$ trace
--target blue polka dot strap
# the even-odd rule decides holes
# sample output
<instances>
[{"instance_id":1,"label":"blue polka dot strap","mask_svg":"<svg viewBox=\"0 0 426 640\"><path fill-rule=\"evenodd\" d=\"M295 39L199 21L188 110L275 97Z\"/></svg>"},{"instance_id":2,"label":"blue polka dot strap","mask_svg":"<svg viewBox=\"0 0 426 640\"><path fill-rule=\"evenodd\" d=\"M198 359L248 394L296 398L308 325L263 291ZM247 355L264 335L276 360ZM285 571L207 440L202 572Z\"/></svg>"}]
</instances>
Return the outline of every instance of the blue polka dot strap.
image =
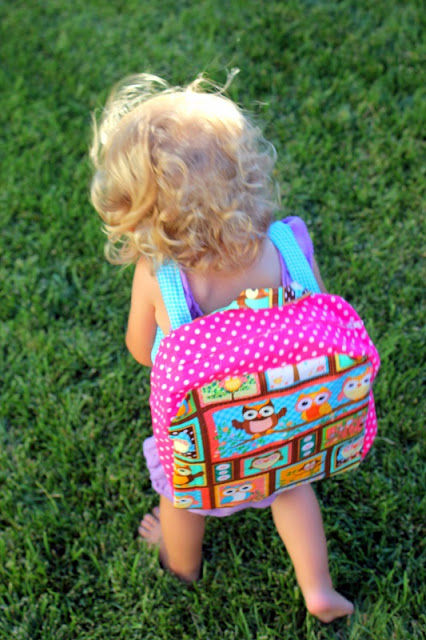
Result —
<instances>
[{"instance_id":1,"label":"blue polka dot strap","mask_svg":"<svg viewBox=\"0 0 426 640\"><path fill-rule=\"evenodd\" d=\"M280 252L284 260L293 282L296 282L304 287L313 293L320 293L320 289L312 270L295 237L290 227L280 221L276 221L268 228L268 236Z\"/></svg>"}]
</instances>

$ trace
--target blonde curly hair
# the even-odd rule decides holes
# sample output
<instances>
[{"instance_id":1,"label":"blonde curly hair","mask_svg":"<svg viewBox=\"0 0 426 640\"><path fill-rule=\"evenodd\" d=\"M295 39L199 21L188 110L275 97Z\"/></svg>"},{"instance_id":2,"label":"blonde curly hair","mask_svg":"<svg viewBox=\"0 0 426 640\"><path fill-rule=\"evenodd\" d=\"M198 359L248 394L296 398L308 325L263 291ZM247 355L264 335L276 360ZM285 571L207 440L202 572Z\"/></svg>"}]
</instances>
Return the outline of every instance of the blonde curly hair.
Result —
<instances>
[{"instance_id":1,"label":"blonde curly hair","mask_svg":"<svg viewBox=\"0 0 426 640\"><path fill-rule=\"evenodd\" d=\"M90 155L95 168L91 189L91 201L105 223L104 229L107 235L106 256L112 263L129 264L144 256L155 271L165 260L172 260L185 270L201 272L243 268L255 260L277 204L276 191L271 177L276 155L274 147L263 138L260 132L231 100L223 95L223 90L208 82L208 91L202 89L206 82L202 76L186 87L170 88L163 79L147 74L140 74L127 79L113 91L108 100L99 124L94 119L94 135Z\"/></svg>"}]
</instances>

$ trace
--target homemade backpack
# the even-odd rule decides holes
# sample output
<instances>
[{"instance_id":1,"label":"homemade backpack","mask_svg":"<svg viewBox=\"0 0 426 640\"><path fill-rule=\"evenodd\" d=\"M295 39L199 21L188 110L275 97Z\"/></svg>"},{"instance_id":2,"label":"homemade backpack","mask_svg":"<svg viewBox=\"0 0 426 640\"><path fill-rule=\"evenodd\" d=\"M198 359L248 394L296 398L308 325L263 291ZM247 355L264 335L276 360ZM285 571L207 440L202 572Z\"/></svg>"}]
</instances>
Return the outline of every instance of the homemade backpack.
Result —
<instances>
[{"instance_id":1,"label":"homemade backpack","mask_svg":"<svg viewBox=\"0 0 426 640\"><path fill-rule=\"evenodd\" d=\"M197 509L231 507L247 502L257 501L301 483L310 482L356 468L371 446L378 429L371 386L380 365L378 353L355 310L340 297L320 292L312 271L288 225L276 221L267 234L283 256L292 280L291 288L246 290L228 307L194 320L189 315L178 269L169 263L159 271L158 278L172 326L172 332L164 337L159 333L153 352L157 351L151 375L151 406L154 434L161 462L172 489L175 507ZM179 295L171 295L181 287Z\"/></svg>"}]
</instances>

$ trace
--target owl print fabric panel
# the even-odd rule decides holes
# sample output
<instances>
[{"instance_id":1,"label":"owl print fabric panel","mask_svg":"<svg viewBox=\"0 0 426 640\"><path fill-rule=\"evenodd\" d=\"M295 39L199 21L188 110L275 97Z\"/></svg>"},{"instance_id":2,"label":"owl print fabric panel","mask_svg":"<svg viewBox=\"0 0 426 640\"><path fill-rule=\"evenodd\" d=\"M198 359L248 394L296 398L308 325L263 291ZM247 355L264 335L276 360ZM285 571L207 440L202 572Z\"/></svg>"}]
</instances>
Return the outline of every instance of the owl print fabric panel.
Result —
<instances>
[{"instance_id":1,"label":"owl print fabric panel","mask_svg":"<svg viewBox=\"0 0 426 640\"><path fill-rule=\"evenodd\" d=\"M185 407L192 407L192 414L181 414L174 420L168 432L175 445L173 487L176 495L198 497L204 508L230 507L245 501L260 500L274 492L289 488L303 481L311 481L354 468L360 464L368 409L370 365L366 360L360 363L353 359L344 376L337 369L339 365L338 355L307 363L302 372L294 364L291 377L287 367L281 376L281 369L259 373L250 381L254 394L248 399L247 393L237 401L238 378L224 379L221 389L229 388L227 396L219 393L215 400L211 387L216 388L216 381L191 392L189 401L185 399ZM307 366L319 368L323 374L307 380L303 374ZM242 376L239 389L247 381ZM197 487L196 495L191 491Z\"/></svg>"},{"instance_id":2,"label":"owl print fabric panel","mask_svg":"<svg viewBox=\"0 0 426 640\"><path fill-rule=\"evenodd\" d=\"M224 508L258 500L301 483L313 481L356 468L370 447L376 431L376 421L371 386L379 366L379 357L358 315L342 298L325 294L310 294L297 285L290 288L247 290L228 308L182 326L164 339L154 365L151 377L151 406L155 436L160 458L174 492L174 506L195 509Z\"/></svg>"}]
</instances>

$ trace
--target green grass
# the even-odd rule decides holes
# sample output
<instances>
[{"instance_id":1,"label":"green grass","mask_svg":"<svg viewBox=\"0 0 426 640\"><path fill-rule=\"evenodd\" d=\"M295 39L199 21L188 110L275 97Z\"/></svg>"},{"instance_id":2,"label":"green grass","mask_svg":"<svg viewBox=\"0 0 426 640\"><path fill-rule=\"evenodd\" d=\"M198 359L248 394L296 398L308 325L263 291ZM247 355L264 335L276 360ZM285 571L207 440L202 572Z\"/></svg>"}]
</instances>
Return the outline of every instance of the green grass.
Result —
<instances>
[{"instance_id":1,"label":"green grass","mask_svg":"<svg viewBox=\"0 0 426 640\"><path fill-rule=\"evenodd\" d=\"M183 2L19 0L1 3L1 198L0 324L2 387L0 410L0 638L5 640L144 639L416 640L426 637L424 546L425 483L424 398L421 383L425 339L422 294L424 287L424 165L422 155L425 103L421 37L425 14L417 0L396 2L275 1ZM329 543L332 574L341 591L357 603L354 617L325 626L306 614L290 563L267 514L248 511L224 521L208 521L203 579L194 588L185 588L159 568L155 553L140 544L135 533L141 515L156 504L142 456L142 441L150 433L148 375L126 353L123 342L132 270L120 270L105 263L100 223L88 202L90 111L101 107L111 85L126 74L143 70L161 75L173 83L189 82L202 70L221 83L232 66L242 69L230 90L231 97L256 114L279 153L276 176L282 187L283 211L303 216L308 224L328 289L344 295L361 312L382 356L382 368L375 387L379 425L377 442L358 474L317 485Z\"/></svg>"}]
</instances>

